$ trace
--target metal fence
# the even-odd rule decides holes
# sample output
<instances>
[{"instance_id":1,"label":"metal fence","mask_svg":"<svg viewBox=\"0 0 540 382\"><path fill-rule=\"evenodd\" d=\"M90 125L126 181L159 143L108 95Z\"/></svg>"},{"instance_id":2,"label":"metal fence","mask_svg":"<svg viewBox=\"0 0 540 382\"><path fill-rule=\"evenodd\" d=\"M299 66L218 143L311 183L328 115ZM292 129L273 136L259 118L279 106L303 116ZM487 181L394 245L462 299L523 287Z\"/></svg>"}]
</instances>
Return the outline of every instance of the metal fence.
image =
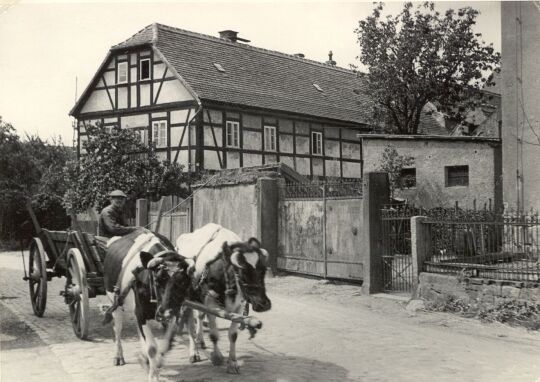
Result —
<instances>
[{"instance_id":1,"label":"metal fence","mask_svg":"<svg viewBox=\"0 0 540 382\"><path fill-rule=\"evenodd\" d=\"M431 240L431 255L424 263L423 269L428 272L442 273L463 274L468 277L477 277L498 280L540 282L540 220L538 215L521 215L505 216L493 214L483 216L494 220L482 219L468 219L463 216L450 216L446 219L430 218L425 224L429 225Z\"/></svg>"},{"instance_id":2,"label":"metal fence","mask_svg":"<svg viewBox=\"0 0 540 382\"><path fill-rule=\"evenodd\" d=\"M401 204L397 205L388 205L381 209L382 237L382 242L383 290L386 292L412 292L413 284L413 276L411 242L411 228L410 221L411 217L423 214L425 210L406 204Z\"/></svg>"},{"instance_id":3,"label":"metal fence","mask_svg":"<svg viewBox=\"0 0 540 382\"><path fill-rule=\"evenodd\" d=\"M321 182L299 183L294 183L288 184L283 187L283 197L291 199L310 199L350 197L362 197L362 186L363 184L361 179L356 179L340 182Z\"/></svg>"}]
</instances>

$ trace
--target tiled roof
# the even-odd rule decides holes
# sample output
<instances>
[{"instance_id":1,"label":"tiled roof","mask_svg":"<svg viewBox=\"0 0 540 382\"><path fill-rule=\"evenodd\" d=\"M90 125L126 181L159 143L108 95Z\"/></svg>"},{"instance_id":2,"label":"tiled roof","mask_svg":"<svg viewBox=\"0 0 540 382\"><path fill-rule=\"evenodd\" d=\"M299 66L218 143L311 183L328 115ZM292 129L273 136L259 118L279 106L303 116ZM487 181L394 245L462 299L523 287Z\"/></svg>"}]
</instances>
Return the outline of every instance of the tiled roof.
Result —
<instances>
[{"instance_id":1,"label":"tiled roof","mask_svg":"<svg viewBox=\"0 0 540 382\"><path fill-rule=\"evenodd\" d=\"M365 123L369 120L371 99L366 95L366 86L360 75L349 70L281 53L171 27L159 24L153 24L143 29L123 43L113 46L113 50L132 47L144 44L151 44L161 52L200 99L283 111L357 123ZM224 72L217 70L213 63L218 63L224 68ZM318 85L323 91L317 90L314 84Z\"/></svg>"},{"instance_id":2,"label":"tiled roof","mask_svg":"<svg viewBox=\"0 0 540 382\"><path fill-rule=\"evenodd\" d=\"M187 84L201 100L206 100L295 113L361 124L369 124L372 101L368 94L366 81L361 73L284 53L259 48L244 44L155 23L144 28L125 41L112 47L115 50L150 44L162 54ZM449 131L431 115L423 114L419 128L419 134L433 134L448 135ZM220 64L224 71L218 70L214 64Z\"/></svg>"}]
</instances>

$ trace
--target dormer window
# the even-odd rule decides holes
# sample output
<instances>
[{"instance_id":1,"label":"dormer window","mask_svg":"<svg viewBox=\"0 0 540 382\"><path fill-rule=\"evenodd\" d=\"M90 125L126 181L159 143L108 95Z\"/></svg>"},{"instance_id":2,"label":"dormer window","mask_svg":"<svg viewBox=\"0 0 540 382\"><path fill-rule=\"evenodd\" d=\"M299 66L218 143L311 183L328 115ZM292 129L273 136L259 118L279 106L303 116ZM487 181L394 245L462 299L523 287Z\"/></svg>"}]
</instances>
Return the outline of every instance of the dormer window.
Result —
<instances>
[{"instance_id":1,"label":"dormer window","mask_svg":"<svg viewBox=\"0 0 540 382\"><path fill-rule=\"evenodd\" d=\"M127 83L128 76L127 73L127 62L120 62L122 63L118 63L117 74L117 84Z\"/></svg>"},{"instance_id":2,"label":"dormer window","mask_svg":"<svg viewBox=\"0 0 540 382\"><path fill-rule=\"evenodd\" d=\"M225 70L222 66L221 64L217 63L213 63L214 67L219 71L221 72L225 72Z\"/></svg>"},{"instance_id":3,"label":"dormer window","mask_svg":"<svg viewBox=\"0 0 540 382\"><path fill-rule=\"evenodd\" d=\"M140 69L139 67L140 73L140 80L149 80L150 78L150 59L148 58L146 59L141 59L140 62Z\"/></svg>"}]
</instances>

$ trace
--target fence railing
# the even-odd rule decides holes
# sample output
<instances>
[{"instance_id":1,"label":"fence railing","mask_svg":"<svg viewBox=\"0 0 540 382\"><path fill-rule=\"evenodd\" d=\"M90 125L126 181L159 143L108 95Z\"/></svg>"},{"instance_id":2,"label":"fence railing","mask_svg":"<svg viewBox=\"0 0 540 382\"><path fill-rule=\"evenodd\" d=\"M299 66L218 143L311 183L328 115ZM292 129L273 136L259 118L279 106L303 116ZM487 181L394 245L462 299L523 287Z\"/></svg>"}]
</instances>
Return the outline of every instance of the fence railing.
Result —
<instances>
[{"instance_id":1,"label":"fence railing","mask_svg":"<svg viewBox=\"0 0 540 382\"><path fill-rule=\"evenodd\" d=\"M429 218L425 223L429 226L431 241L431 254L426 260L423 267L425 271L439 273L463 273L470 277L477 277L501 280L540 282L540 220L538 215L520 216L504 216L498 215L495 220L485 221L468 221L456 218L446 219Z\"/></svg>"},{"instance_id":2,"label":"fence railing","mask_svg":"<svg viewBox=\"0 0 540 382\"><path fill-rule=\"evenodd\" d=\"M419 208L406 204L393 204L384 206L381 210L382 238L382 264L383 290L387 292L412 292L412 287L413 273L411 252L411 225L410 221L411 217L422 214L423 210Z\"/></svg>"},{"instance_id":3,"label":"fence railing","mask_svg":"<svg viewBox=\"0 0 540 382\"><path fill-rule=\"evenodd\" d=\"M362 197L362 188L363 184L361 179L351 181L335 182L321 182L299 183L294 183L283 185L283 197L290 199L318 199L323 198L358 197Z\"/></svg>"}]
</instances>

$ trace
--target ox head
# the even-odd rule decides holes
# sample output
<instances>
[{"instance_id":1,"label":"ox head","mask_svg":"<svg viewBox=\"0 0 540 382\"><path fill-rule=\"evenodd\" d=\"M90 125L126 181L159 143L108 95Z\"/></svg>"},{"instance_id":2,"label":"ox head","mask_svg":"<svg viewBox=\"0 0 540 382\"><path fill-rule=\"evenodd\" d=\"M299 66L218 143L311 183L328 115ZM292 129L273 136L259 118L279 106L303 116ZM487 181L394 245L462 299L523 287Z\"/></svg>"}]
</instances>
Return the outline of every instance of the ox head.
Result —
<instances>
[{"instance_id":1,"label":"ox head","mask_svg":"<svg viewBox=\"0 0 540 382\"><path fill-rule=\"evenodd\" d=\"M145 252L141 252L141 262L143 267L151 274L154 281L150 287L155 289L149 293L157 300L158 307L156 314L156 319L164 318L168 320L173 316L178 317L180 309L190 286L190 278L188 272L188 264L183 257L174 251L170 250L155 255Z\"/></svg>"},{"instance_id":2,"label":"ox head","mask_svg":"<svg viewBox=\"0 0 540 382\"><path fill-rule=\"evenodd\" d=\"M271 309L271 302L266 293L264 280L266 272L266 267L268 256L268 252L261 247L259 241L254 238L250 238L247 243L242 242L229 245L226 241L223 245L223 252L229 260L235 271L238 277L238 281L243 294L246 299L252 306L254 311L259 312L267 311Z\"/></svg>"}]
</instances>

